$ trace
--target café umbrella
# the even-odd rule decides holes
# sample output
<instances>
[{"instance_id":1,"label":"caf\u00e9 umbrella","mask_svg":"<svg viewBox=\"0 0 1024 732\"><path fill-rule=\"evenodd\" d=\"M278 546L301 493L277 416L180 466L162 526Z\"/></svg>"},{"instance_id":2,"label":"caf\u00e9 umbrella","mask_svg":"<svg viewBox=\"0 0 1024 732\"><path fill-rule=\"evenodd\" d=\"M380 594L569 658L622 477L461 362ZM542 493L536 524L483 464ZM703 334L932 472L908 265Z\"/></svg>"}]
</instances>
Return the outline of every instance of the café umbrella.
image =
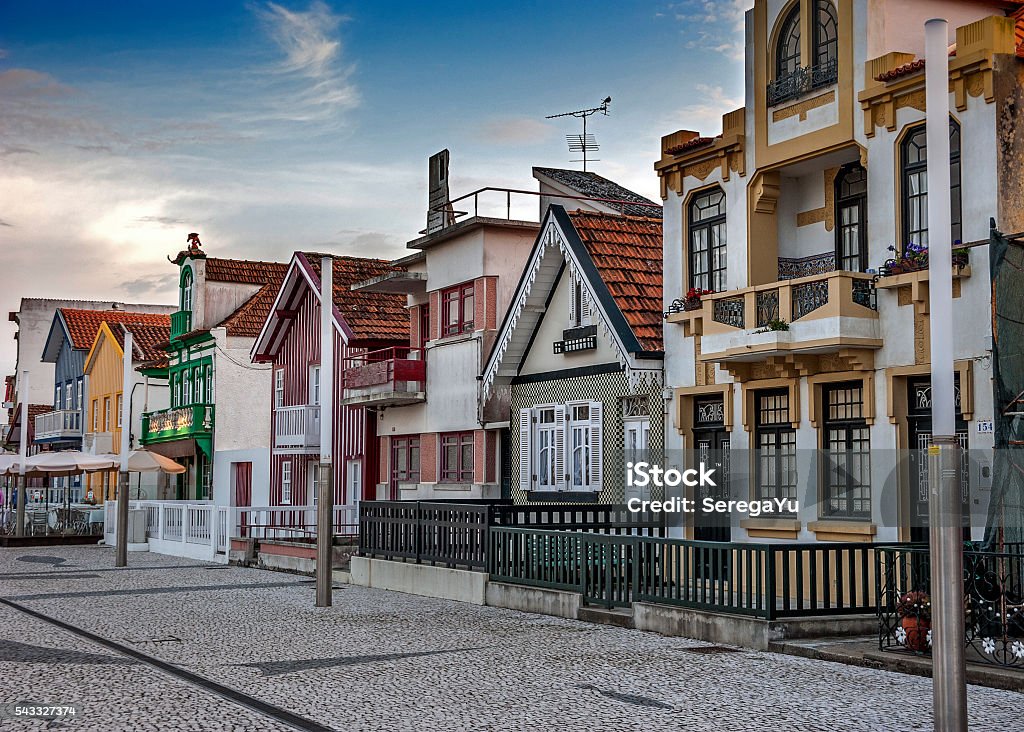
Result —
<instances>
[{"instance_id":1,"label":"caf\u00e9 umbrella","mask_svg":"<svg viewBox=\"0 0 1024 732\"><path fill-rule=\"evenodd\" d=\"M186 468L173 460L157 453L144 449L138 449L129 453L127 461L127 473L140 473L138 490L141 491L141 473L154 473L161 472L167 474L181 474L186 472ZM115 467L120 468L120 454L108 454L100 457L112 459L115 463Z\"/></svg>"}]
</instances>

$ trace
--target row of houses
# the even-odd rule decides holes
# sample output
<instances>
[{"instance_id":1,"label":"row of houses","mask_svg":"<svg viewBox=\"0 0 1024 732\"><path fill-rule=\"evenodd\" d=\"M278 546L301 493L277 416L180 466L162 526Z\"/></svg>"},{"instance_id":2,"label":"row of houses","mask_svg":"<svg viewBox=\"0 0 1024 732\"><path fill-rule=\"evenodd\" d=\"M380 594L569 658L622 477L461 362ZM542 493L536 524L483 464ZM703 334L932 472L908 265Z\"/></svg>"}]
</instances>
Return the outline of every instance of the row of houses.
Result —
<instances>
[{"instance_id":1,"label":"row of houses","mask_svg":"<svg viewBox=\"0 0 1024 732\"><path fill-rule=\"evenodd\" d=\"M1017 120L1024 79L1024 14L1019 3L984 1L757 0L746 18L745 106L724 115L716 136L683 129L664 136L655 169L663 201L657 204L595 173L534 167L535 193L487 188L452 198L447 150L430 158L427 226L408 242L409 254L395 261L300 251L277 263L209 257L196 234L176 257L179 302L169 307L25 299L17 314L19 372L31 370L30 392L8 378L9 446L18 440L19 401L28 400L34 449L81 445L99 453L119 448L121 399L131 400L131 441L184 464L184 476L140 483L139 495L238 506L311 505L322 421L333 420L336 505L371 499L511 499L517 502L612 503L667 494L629 480L629 465L641 460L679 467L698 459L715 464L722 478L713 495L760 499L801 499L798 511L713 524L689 516L681 529L691 539L856 541L921 539L927 530L926 449L931 438L928 329L927 209L923 34L906 32L938 14L950 19L951 160L958 434L975 459L965 463L963 500L976 516L988 508L993 422L989 223L1004 231L1024 231L1024 131ZM321 276L331 266L334 373L320 373ZM135 384L119 382L125 329L134 333ZM94 476L78 497L110 497L110 481ZM334 399L322 405L320 388L329 378Z\"/></svg>"}]
</instances>

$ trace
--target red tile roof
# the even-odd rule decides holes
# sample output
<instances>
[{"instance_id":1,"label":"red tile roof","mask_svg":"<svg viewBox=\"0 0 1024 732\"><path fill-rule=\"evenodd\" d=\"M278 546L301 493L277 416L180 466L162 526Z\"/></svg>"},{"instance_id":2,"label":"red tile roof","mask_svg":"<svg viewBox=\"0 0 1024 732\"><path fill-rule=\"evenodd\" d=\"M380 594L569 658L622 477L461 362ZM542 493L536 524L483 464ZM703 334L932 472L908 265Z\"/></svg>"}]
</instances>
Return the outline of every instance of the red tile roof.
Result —
<instances>
[{"instance_id":1,"label":"red tile roof","mask_svg":"<svg viewBox=\"0 0 1024 732\"><path fill-rule=\"evenodd\" d=\"M629 216L617 216L578 210L569 213L569 217L613 298L645 351L663 351L662 316L662 223L660 219Z\"/></svg>"},{"instance_id":2,"label":"red tile roof","mask_svg":"<svg viewBox=\"0 0 1024 732\"><path fill-rule=\"evenodd\" d=\"M281 282L285 275L288 265L283 263L216 258L206 258L206 280L212 281L256 285L264 285L274 281Z\"/></svg>"},{"instance_id":3,"label":"red tile roof","mask_svg":"<svg viewBox=\"0 0 1024 732\"><path fill-rule=\"evenodd\" d=\"M923 69L925 65L925 59L917 59L884 72L875 77L875 81L887 82L914 73Z\"/></svg>"},{"instance_id":4,"label":"red tile roof","mask_svg":"<svg viewBox=\"0 0 1024 732\"><path fill-rule=\"evenodd\" d=\"M333 256L333 300L341 315L352 329L355 337L360 339L409 341L410 329L409 314L407 308L407 297L403 294L382 293L350 290L350 285L392 272L404 270L385 260L344 256L326 255L304 251L303 255L310 264L318 279L320 275L320 261L323 256Z\"/></svg>"},{"instance_id":5,"label":"red tile roof","mask_svg":"<svg viewBox=\"0 0 1024 732\"><path fill-rule=\"evenodd\" d=\"M132 331L133 341L133 360L149 362L158 360L167 356L162 347L168 342L170 335L170 316L159 316L165 320L162 324L131 322L125 323L108 324L119 346L124 347L124 333L126 329Z\"/></svg>"},{"instance_id":6,"label":"red tile roof","mask_svg":"<svg viewBox=\"0 0 1024 732\"><path fill-rule=\"evenodd\" d=\"M105 321L110 324L127 322L141 324L160 325L165 324L169 327L169 315L115 310L91 310L68 308L59 308L60 312L65 323L74 348L86 350L91 347L99 330L100 324Z\"/></svg>"},{"instance_id":7,"label":"red tile roof","mask_svg":"<svg viewBox=\"0 0 1024 732\"><path fill-rule=\"evenodd\" d=\"M269 315L282 281L278 280L264 286L254 295L217 326L226 328L227 335L238 337L257 337Z\"/></svg>"}]
</instances>

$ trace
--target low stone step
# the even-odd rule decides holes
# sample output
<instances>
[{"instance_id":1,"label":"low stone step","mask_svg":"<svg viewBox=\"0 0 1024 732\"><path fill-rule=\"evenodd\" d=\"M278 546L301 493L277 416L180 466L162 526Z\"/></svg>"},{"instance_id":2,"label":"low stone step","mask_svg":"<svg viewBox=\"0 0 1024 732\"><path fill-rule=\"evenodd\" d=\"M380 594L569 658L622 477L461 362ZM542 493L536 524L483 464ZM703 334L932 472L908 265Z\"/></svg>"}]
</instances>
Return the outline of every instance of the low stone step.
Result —
<instances>
[{"instance_id":1,"label":"low stone step","mask_svg":"<svg viewBox=\"0 0 1024 732\"><path fill-rule=\"evenodd\" d=\"M582 606L578 611L578 619L583 621L627 628L634 628L633 612L632 608L615 608L611 609L589 606Z\"/></svg>"}]
</instances>

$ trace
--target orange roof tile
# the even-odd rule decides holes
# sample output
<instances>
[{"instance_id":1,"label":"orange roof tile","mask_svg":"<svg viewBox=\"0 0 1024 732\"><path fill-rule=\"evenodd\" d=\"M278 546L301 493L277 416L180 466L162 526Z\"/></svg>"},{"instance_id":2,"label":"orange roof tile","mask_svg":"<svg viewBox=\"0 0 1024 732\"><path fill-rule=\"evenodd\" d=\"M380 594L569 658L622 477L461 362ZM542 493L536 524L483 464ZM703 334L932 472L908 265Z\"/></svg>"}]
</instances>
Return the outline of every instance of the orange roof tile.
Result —
<instances>
[{"instance_id":1,"label":"orange roof tile","mask_svg":"<svg viewBox=\"0 0 1024 732\"><path fill-rule=\"evenodd\" d=\"M350 285L394 271L403 270L386 260L344 256L324 255L319 253L305 252L303 254L319 279L321 256L333 256L333 300L341 315L352 329L356 338L379 340L394 340L407 341L410 333L410 323L406 295L400 294L382 293L350 290Z\"/></svg>"},{"instance_id":2,"label":"orange roof tile","mask_svg":"<svg viewBox=\"0 0 1024 732\"><path fill-rule=\"evenodd\" d=\"M257 285L264 285L273 281L281 282L286 274L288 265L284 263L216 258L206 258L206 280L213 281Z\"/></svg>"},{"instance_id":3,"label":"orange roof tile","mask_svg":"<svg viewBox=\"0 0 1024 732\"><path fill-rule=\"evenodd\" d=\"M105 321L111 324L125 322L144 324L159 325L166 324L169 328L169 314L144 313L116 310L91 310L68 308L59 308L66 326L74 348L86 350L91 347L99 330L100 324Z\"/></svg>"},{"instance_id":4,"label":"orange roof tile","mask_svg":"<svg viewBox=\"0 0 1024 732\"><path fill-rule=\"evenodd\" d=\"M663 351L662 322L662 285L662 219L630 216L619 216L578 210L568 215L609 291L643 348L650 351Z\"/></svg>"},{"instance_id":5,"label":"orange roof tile","mask_svg":"<svg viewBox=\"0 0 1024 732\"><path fill-rule=\"evenodd\" d=\"M228 336L257 338L270 312L281 285L281 279L266 284L253 296L220 323L219 327L225 327Z\"/></svg>"},{"instance_id":6,"label":"orange roof tile","mask_svg":"<svg viewBox=\"0 0 1024 732\"><path fill-rule=\"evenodd\" d=\"M118 345L124 348L124 336L125 330L130 330L133 337L133 359L145 362L155 361L166 356L162 347L168 342L170 335L170 316L157 316L164 319L160 325L152 322L130 322L108 323Z\"/></svg>"}]
</instances>

